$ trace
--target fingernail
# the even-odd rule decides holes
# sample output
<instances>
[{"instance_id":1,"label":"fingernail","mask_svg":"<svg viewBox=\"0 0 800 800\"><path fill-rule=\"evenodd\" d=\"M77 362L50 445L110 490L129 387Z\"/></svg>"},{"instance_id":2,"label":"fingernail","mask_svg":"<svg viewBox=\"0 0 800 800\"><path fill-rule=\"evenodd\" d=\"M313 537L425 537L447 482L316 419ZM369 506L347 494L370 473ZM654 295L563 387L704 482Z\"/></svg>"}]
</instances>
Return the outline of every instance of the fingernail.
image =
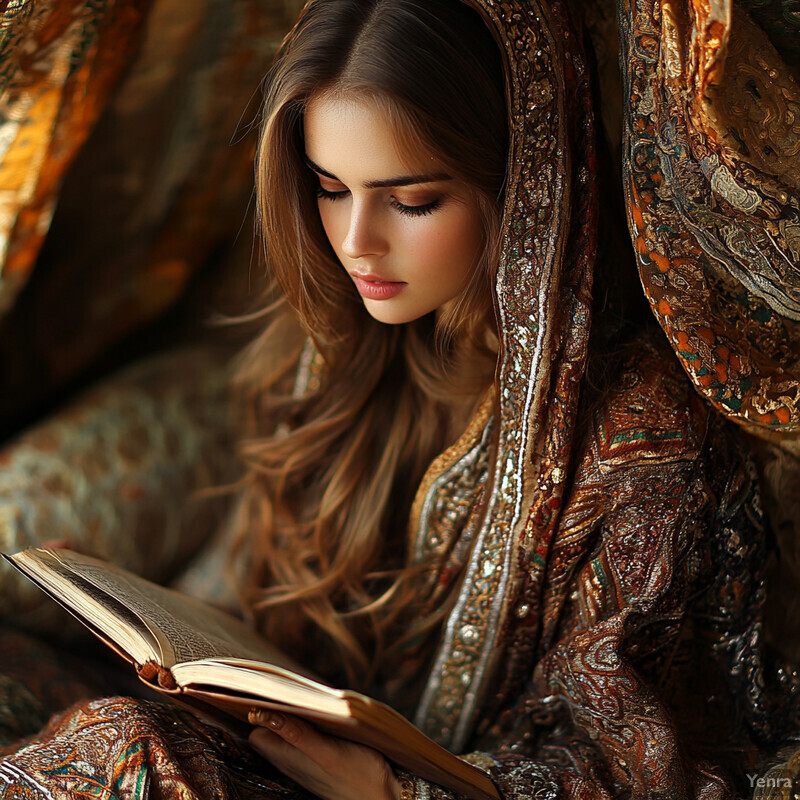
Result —
<instances>
[{"instance_id":1,"label":"fingernail","mask_svg":"<svg viewBox=\"0 0 800 800\"><path fill-rule=\"evenodd\" d=\"M269 714L269 717L267 721L267 726L274 730L280 730L284 725L286 721L286 717L282 713L274 712Z\"/></svg>"},{"instance_id":2,"label":"fingernail","mask_svg":"<svg viewBox=\"0 0 800 800\"><path fill-rule=\"evenodd\" d=\"M248 719L251 724L270 728L277 731L283 727L286 721L285 715L277 712L272 712L261 709L251 709L248 714Z\"/></svg>"}]
</instances>

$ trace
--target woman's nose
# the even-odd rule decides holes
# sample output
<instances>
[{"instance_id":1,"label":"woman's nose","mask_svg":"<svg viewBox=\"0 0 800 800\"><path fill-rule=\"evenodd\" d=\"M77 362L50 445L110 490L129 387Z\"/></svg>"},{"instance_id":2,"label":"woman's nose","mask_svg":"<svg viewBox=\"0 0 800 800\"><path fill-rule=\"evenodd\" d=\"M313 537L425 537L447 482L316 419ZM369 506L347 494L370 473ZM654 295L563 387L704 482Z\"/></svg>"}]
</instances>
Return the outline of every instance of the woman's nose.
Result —
<instances>
[{"instance_id":1,"label":"woman's nose","mask_svg":"<svg viewBox=\"0 0 800 800\"><path fill-rule=\"evenodd\" d=\"M370 255L384 255L388 248L388 243L380 221L380 215L363 204L354 201L352 206L347 230L342 245L343 252L351 259L356 259Z\"/></svg>"}]
</instances>

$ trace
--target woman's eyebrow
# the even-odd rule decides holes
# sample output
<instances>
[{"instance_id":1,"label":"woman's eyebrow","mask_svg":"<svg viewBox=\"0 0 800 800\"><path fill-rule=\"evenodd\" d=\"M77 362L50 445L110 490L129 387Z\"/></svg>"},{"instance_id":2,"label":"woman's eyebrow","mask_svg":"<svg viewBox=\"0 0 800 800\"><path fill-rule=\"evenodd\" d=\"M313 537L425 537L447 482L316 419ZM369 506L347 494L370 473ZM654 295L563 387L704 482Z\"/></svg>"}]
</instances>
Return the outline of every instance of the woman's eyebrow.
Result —
<instances>
[{"instance_id":1,"label":"woman's eyebrow","mask_svg":"<svg viewBox=\"0 0 800 800\"><path fill-rule=\"evenodd\" d=\"M382 180L371 181L365 182L364 187L368 189L398 187L440 181L452 180L451 176L443 173L431 175L426 174L403 176ZM341 182L339 178L321 167L314 162L306 155L305 160L308 167L315 172L337 182Z\"/></svg>"}]
</instances>

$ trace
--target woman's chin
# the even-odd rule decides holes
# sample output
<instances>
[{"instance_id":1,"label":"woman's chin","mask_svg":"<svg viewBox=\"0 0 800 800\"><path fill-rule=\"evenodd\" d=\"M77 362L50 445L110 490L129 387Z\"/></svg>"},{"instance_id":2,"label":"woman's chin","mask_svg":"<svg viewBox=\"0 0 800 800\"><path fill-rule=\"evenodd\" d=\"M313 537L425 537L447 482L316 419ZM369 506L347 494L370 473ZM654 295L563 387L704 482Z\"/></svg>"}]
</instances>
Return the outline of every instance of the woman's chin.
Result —
<instances>
[{"instance_id":1,"label":"woman's chin","mask_svg":"<svg viewBox=\"0 0 800 800\"><path fill-rule=\"evenodd\" d=\"M388 325L400 325L412 322L424 316L432 310L428 308L415 308L405 304L398 304L387 301L364 300L364 306L366 310L376 321Z\"/></svg>"}]
</instances>

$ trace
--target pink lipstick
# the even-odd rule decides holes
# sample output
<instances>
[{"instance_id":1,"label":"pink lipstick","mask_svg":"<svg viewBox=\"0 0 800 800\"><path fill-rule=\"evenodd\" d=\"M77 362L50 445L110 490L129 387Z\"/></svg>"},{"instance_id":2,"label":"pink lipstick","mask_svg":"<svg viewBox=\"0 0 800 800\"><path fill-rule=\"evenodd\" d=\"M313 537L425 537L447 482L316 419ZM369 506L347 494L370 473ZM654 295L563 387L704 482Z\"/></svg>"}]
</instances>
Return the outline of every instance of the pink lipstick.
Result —
<instances>
[{"instance_id":1,"label":"pink lipstick","mask_svg":"<svg viewBox=\"0 0 800 800\"><path fill-rule=\"evenodd\" d=\"M407 283L398 281L386 281L375 275L369 274L351 273L351 276L360 295L365 299L376 300L387 300L396 296L403 290Z\"/></svg>"}]
</instances>

